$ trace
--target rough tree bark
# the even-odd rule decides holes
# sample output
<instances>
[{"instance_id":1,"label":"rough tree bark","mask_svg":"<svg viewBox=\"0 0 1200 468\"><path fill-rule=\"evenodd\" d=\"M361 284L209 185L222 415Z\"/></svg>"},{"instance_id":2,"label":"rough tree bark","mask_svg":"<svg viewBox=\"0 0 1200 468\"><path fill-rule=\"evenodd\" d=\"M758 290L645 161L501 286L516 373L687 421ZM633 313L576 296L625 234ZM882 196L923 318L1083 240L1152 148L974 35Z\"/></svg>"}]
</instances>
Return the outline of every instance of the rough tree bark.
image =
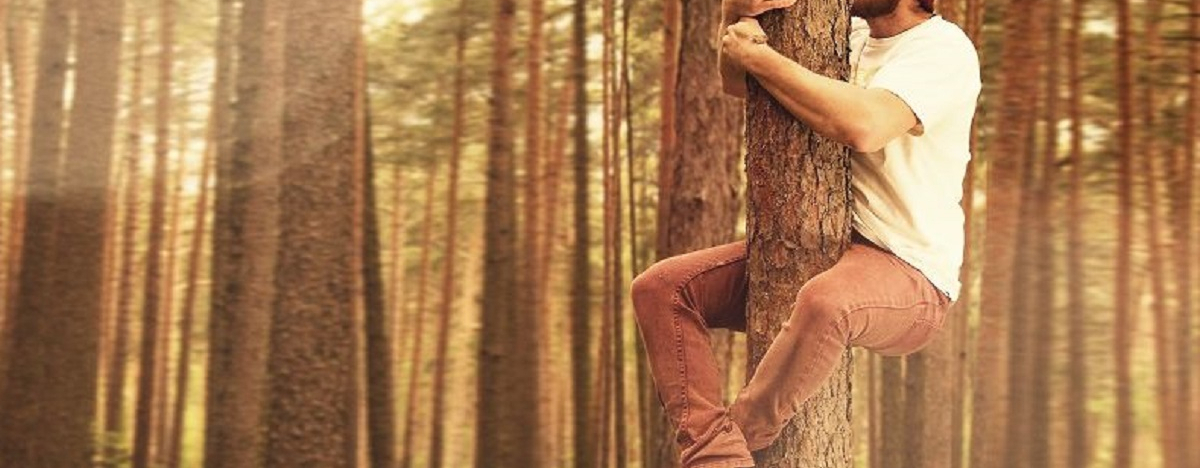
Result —
<instances>
[{"instance_id":1,"label":"rough tree bark","mask_svg":"<svg viewBox=\"0 0 1200 468\"><path fill-rule=\"evenodd\" d=\"M851 226L850 155L848 147L818 135L798 121L751 78L747 105L748 259L749 291L747 319L749 369L754 369L791 311L796 292L804 282L832 266L847 248ZM804 403L773 445L754 454L758 466L842 468L851 466L850 404L851 351L847 349L839 366L819 392ZM759 17L772 48L823 75L845 81L849 72L849 1L801 2L787 9L770 11Z\"/></svg>"},{"instance_id":2,"label":"rough tree bark","mask_svg":"<svg viewBox=\"0 0 1200 468\"><path fill-rule=\"evenodd\" d=\"M265 467L321 466L334 468L355 466L360 438L356 413L359 402L356 326L362 305L356 258L361 256L361 178L362 124L359 88L361 83L355 72L360 54L361 2L355 1L293 0L286 5L286 25L282 156L284 163L280 172L280 234L275 272L277 291L271 317L268 368Z\"/></svg>"}]
</instances>

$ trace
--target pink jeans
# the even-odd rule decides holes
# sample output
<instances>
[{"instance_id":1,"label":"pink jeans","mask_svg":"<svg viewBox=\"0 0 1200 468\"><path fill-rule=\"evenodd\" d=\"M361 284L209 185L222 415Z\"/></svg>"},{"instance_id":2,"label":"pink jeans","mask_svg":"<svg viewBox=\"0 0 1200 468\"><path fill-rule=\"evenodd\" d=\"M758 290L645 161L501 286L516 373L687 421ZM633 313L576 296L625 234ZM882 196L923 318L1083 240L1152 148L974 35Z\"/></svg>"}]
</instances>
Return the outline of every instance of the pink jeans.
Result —
<instances>
[{"instance_id":1,"label":"pink jeans","mask_svg":"<svg viewBox=\"0 0 1200 468\"><path fill-rule=\"evenodd\" d=\"M848 345L860 346L886 356L902 356L922 349L941 328L950 305L949 298L933 286L919 270L854 233L852 245L832 268L812 278L799 289L790 315L749 380L728 409L723 406L720 377L707 330L716 327L745 332L747 287L745 239L660 260L635 278L631 285L632 298L659 399L674 427L683 468L754 467L752 452L769 446L805 400L815 393L835 369Z\"/></svg>"}]
</instances>

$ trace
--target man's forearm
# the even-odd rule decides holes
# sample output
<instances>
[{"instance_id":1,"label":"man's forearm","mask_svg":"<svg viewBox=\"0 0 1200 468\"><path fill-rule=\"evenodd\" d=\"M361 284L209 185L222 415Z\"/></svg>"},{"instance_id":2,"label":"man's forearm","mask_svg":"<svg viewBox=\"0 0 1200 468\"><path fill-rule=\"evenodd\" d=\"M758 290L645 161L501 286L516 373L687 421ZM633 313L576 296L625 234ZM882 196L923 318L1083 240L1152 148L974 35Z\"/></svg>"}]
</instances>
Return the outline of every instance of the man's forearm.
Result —
<instances>
[{"instance_id":1,"label":"man's forearm","mask_svg":"<svg viewBox=\"0 0 1200 468\"><path fill-rule=\"evenodd\" d=\"M886 91L877 89L864 89L846 82L825 77L814 72L768 47L764 47L762 52L746 63L746 68L770 94L795 116L821 135L843 143L859 151L875 151L896 133L896 122L884 121L874 107L882 99L897 99Z\"/></svg>"}]
</instances>

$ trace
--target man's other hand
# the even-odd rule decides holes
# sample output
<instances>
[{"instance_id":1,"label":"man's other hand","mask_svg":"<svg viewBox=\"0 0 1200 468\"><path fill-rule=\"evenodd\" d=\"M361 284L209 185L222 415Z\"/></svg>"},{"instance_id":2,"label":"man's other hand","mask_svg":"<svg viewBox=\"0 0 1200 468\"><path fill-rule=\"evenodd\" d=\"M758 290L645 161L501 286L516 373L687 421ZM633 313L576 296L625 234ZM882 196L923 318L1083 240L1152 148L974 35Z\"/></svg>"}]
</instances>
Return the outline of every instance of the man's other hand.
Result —
<instances>
[{"instance_id":1,"label":"man's other hand","mask_svg":"<svg viewBox=\"0 0 1200 468\"><path fill-rule=\"evenodd\" d=\"M738 22L727 26L722 38L721 54L742 69L748 71L754 71L751 62L755 55L767 47L767 36L756 19L749 17L742 17Z\"/></svg>"},{"instance_id":2,"label":"man's other hand","mask_svg":"<svg viewBox=\"0 0 1200 468\"><path fill-rule=\"evenodd\" d=\"M788 7L794 4L798 0L722 0L722 11L726 18L751 17L756 16L768 10Z\"/></svg>"}]
</instances>

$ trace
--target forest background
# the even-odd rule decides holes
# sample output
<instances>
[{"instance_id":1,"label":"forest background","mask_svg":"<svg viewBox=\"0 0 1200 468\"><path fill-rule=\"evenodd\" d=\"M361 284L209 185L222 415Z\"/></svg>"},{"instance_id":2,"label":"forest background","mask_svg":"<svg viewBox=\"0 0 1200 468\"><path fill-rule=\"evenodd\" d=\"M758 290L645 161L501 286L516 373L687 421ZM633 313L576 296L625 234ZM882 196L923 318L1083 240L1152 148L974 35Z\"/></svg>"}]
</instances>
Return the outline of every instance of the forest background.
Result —
<instances>
[{"instance_id":1,"label":"forest background","mask_svg":"<svg viewBox=\"0 0 1200 468\"><path fill-rule=\"evenodd\" d=\"M655 260L745 236L744 101L722 95L716 73L718 0L498 0L491 2L260 0L0 0L0 330L0 467L159 466L505 466L667 467L675 450L653 390L628 294L628 283ZM984 79L964 200L970 234L963 295L935 344L907 358L881 358L855 349L851 389L852 455L842 467L1200 467L1200 389L1197 354L1196 133L1200 107L1200 2L1066 0L1014 1L939 0L937 12L965 29L980 51ZM714 329L713 346L733 397L746 376L746 335ZM986 264L987 250L1004 242L1015 248L1010 264ZM1003 270L1011 276L1012 288L989 287ZM1020 203L995 209L999 197Z\"/></svg>"}]
</instances>

